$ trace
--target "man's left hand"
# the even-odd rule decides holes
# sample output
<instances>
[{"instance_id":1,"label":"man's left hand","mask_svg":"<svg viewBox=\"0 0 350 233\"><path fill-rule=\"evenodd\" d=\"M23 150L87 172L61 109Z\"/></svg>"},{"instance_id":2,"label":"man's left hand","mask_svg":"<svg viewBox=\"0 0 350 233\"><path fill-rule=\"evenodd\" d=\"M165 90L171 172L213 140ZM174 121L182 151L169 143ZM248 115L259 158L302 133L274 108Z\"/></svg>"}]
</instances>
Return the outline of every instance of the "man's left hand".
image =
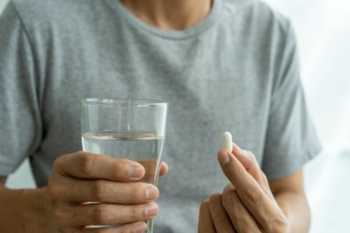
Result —
<instances>
[{"instance_id":1,"label":"man's left hand","mask_svg":"<svg viewBox=\"0 0 350 233\"><path fill-rule=\"evenodd\" d=\"M288 233L288 223L287 218L282 210L278 205L271 191L267 178L259 166L254 156L251 152L241 149L235 144L231 153L223 149L218 152L218 159L224 173L231 183L222 194L216 194L212 195L205 201L201 203L198 230L199 233L277 233Z\"/></svg>"}]
</instances>

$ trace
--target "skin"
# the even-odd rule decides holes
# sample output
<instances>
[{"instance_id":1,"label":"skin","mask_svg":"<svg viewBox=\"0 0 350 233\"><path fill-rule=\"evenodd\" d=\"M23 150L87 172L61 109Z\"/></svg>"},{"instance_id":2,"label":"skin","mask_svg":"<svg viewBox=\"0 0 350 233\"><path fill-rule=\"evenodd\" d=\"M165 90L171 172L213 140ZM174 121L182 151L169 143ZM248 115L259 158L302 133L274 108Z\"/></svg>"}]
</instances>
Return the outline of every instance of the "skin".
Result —
<instances>
[{"instance_id":1,"label":"skin","mask_svg":"<svg viewBox=\"0 0 350 233\"><path fill-rule=\"evenodd\" d=\"M209 13L212 6L213 0L149 0L145 1L133 0L121 0L126 7L126 8L139 18L145 22L149 24L164 30L182 30L197 24L205 18Z\"/></svg>"},{"instance_id":2,"label":"skin","mask_svg":"<svg viewBox=\"0 0 350 233\"><path fill-rule=\"evenodd\" d=\"M4 187L5 178L2 178L2 186L0 190L0 202L2 207L0 210L0 232L6 233L28 233L33 232L42 233L46 232L59 233L107 233L111 232L134 233L144 232L147 228L144 221L154 218L158 213L158 207L155 201L159 196L159 191L156 186L142 182L146 171L143 166L137 162L128 160L116 159L106 156L80 152L60 156L54 163L52 175L49 179L49 183L47 187L29 190L10 190ZM121 225L104 229L87 229L83 226L90 225ZM160 175L165 175L168 170L167 164L161 163ZM95 202L95 204L86 205L86 202Z\"/></svg>"},{"instance_id":3,"label":"skin","mask_svg":"<svg viewBox=\"0 0 350 233\"><path fill-rule=\"evenodd\" d=\"M144 232L146 226L144 220L152 218L159 212L155 201L159 195L158 189L153 186L153 190L148 198L145 197L145 190L152 187L141 182L144 172L141 165L131 161L119 160L113 160L105 156L88 154L81 152L60 156L54 163L52 176L50 177L48 186L38 189L9 190L4 186L5 178L1 178L0 193L0 232L5 233L77 233L81 232L98 233L133 233ZM198 23L208 14L211 8L211 0L150 0L146 1L124 0L123 4L135 15L147 23L165 30L181 30ZM122 224L122 227L105 229L86 229L80 226L93 225L96 224ZM132 164L141 169L139 178L128 177L129 172L128 167ZM161 167L161 175L166 174L168 169L164 162ZM88 201L99 202L95 205L82 205ZM149 208L148 214L144 214L147 207Z\"/></svg>"},{"instance_id":4,"label":"skin","mask_svg":"<svg viewBox=\"0 0 350 233\"><path fill-rule=\"evenodd\" d=\"M269 182L259 166L252 153L241 149L236 144L231 153L223 150L218 151L218 159L222 169L231 184L225 188L222 193L216 193L212 195L206 200L202 202L200 208L198 233L290 233L294 232L303 233L307 233L309 229L310 219L309 209L303 187L303 178L302 171L298 171L290 176Z\"/></svg>"},{"instance_id":5,"label":"skin","mask_svg":"<svg viewBox=\"0 0 350 233\"><path fill-rule=\"evenodd\" d=\"M144 232L145 228L144 220L154 217L159 212L155 202L159 194L157 188L153 187L154 192L147 199L145 194L146 184L142 182L143 170L138 178L129 177L129 165L137 165L142 170L141 165L131 161L111 159L105 156L78 152L60 157L55 161L52 177L50 177L48 186L38 189L9 190L4 186L5 178L0 178L0 233L78 233L82 232L95 233L133 233ZM236 232L236 228L242 222L247 224L237 232L254 232L254 224L270 233L281 232L306 232L309 225L309 213L302 185L302 173L298 172L290 177L268 182L259 179L265 175L256 167L242 166L245 162L237 156L237 160L232 159L230 164L222 166L225 173L236 187L230 187L220 194L215 194L202 203L200 209L199 232ZM122 0L125 7L144 22L164 30L182 30L199 23L208 15L212 5L212 0L150 0L146 1L132 0ZM271 227L264 222L265 218L258 215L261 211L254 212L254 208L258 209L256 201L264 206L272 218ZM86 229L80 226L95 224L122 224L122 227L103 229ZM243 194L249 191L251 204L246 204ZM164 162L161 167L161 175L166 174L168 169ZM87 206L82 204L88 201L98 202L99 204ZM155 207L154 211L150 211L145 215L145 207ZM237 167L239 168L242 173L236 172ZM252 210L246 211L249 206Z\"/></svg>"}]
</instances>

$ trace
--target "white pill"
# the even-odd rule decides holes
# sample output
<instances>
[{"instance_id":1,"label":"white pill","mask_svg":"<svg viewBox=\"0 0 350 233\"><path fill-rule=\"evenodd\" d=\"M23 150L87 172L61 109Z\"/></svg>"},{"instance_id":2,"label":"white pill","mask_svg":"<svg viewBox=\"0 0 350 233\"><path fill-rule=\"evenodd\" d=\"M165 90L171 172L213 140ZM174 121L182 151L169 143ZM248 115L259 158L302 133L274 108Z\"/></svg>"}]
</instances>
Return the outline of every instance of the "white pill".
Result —
<instances>
[{"instance_id":1,"label":"white pill","mask_svg":"<svg viewBox=\"0 0 350 233\"><path fill-rule=\"evenodd\" d=\"M233 146L232 138L232 134L229 132L225 132L224 135L224 142L222 148L228 150L226 151L232 152Z\"/></svg>"}]
</instances>

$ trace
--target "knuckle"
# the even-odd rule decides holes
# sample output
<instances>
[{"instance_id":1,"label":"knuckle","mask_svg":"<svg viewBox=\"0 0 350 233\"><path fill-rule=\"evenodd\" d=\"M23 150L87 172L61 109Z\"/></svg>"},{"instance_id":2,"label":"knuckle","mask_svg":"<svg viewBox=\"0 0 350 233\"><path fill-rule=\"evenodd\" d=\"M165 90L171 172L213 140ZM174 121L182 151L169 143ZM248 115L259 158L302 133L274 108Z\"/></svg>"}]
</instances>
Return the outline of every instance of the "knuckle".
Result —
<instances>
[{"instance_id":1,"label":"knuckle","mask_svg":"<svg viewBox=\"0 0 350 233\"><path fill-rule=\"evenodd\" d=\"M94 194L92 194L97 201L103 201L105 198L107 192L106 188L107 189L106 185L104 181L98 180L93 183L92 192Z\"/></svg>"},{"instance_id":2,"label":"knuckle","mask_svg":"<svg viewBox=\"0 0 350 233\"><path fill-rule=\"evenodd\" d=\"M48 187L48 193L52 200L56 200L60 199L60 192L61 194L60 187L58 185L54 184L50 185Z\"/></svg>"},{"instance_id":3,"label":"knuckle","mask_svg":"<svg viewBox=\"0 0 350 233\"><path fill-rule=\"evenodd\" d=\"M250 204L259 205L260 199L259 193L254 191L255 190L247 190L246 194L245 192L245 198L246 196L247 200Z\"/></svg>"},{"instance_id":4,"label":"knuckle","mask_svg":"<svg viewBox=\"0 0 350 233\"><path fill-rule=\"evenodd\" d=\"M96 158L94 156L88 155L84 153L81 153L79 154L80 158L80 163L81 163L79 167L80 167L82 174L87 175L89 175L91 171L91 168L95 162Z\"/></svg>"},{"instance_id":5,"label":"knuckle","mask_svg":"<svg viewBox=\"0 0 350 233\"><path fill-rule=\"evenodd\" d=\"M54 208L53 212L53 216L55 223L59 226L64 226L65 224L65 220L66 210L65 212L63 208L59 208L58 207Z\"/></svg>"},{"instance_id":6,"label":"knuckle","mask_svg":"<svg viewBox=\"0 0 350 233\"><path fill-rule=\"evenodd\" d=\"M130 207L129 210L129 215L128 213L129 217L128 215L129 218L134 220L135 219L140 219L144 218L144 208L140 207L142 208L138 207Z\"/></svg>"},{"instance_id":7,"label":"knuckle","mask_svg":"<svg viewBox=\"0 0 350 233\"><path fill-rule=\"evenodd\" d=\"M137 185L133 186L130 190L130 195L129 195L131 199L137 201L141 201L146 199L145 194L146 189L146 185Z\"/></svg>"},{"instance_id":8,"label":"knuckle","mask_svg":"<svg viewBox=\"0 0 350 233\"><path fill-rule=\"evenodd\" d=\"M249 159L254 162L256 161L256 157L254 153L250 151L246 151L246 154Z\"/></svg>"},{"instance_id":9,"label":"knuckle","mask_svg":"<svg viewBox=\"0 0 350 233\"><path fill-rule=\"evenodd\" d=\"M109 214L107 208L105 206L101 205L96 205L94 208L93 215L92 217L94 222L101 224L107 223Z\"/></svg>"},{"instance_id":10,"label":"knuckle","mask_svg":"<svg viewBox=\"0 0 350 233\"><path fill-rule=\"evenodd\" d=\"M64 167L66 162L70 160L71 156L75 154L64 154L60 156L54 161L53 166L53 171L57 171L56 172L61 170L61 167ZM78 152L77 154L79 154Z\"/></svg>"}]
</instances>

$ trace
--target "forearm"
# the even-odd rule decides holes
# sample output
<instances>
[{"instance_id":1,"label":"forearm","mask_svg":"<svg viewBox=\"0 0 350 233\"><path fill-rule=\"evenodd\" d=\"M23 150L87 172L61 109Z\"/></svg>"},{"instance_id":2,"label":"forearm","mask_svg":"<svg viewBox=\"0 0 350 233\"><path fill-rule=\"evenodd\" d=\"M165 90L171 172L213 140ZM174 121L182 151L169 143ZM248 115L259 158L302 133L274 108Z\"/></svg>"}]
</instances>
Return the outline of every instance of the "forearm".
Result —
<instances>
[{"instance_id":1,"label":"forearm","mask_svg":"<svg viewBox=\"0 0 350 233\"><path fill-rule=\"evenodd\" d=\"M54 233L50 214L50 202L46 194L46 189L11 190L1 187L0 194L0 232L5 233Z\"/></svg>"},{"instance_id":2,"label":"forearm","mask_svg":"<svg viewBox=\"0 0 350 233\"><path fill-rule=\"evenodd\" d=\"M288 233L305 233L309 232L310 222L310 211L308 203L306 198L304 194L294 192L290 192L284 191L286 192L280 192L275 194L275 197L280 207L281 207L288 219L289 225L289 229Z\"/></svg>"}]
</instances>

